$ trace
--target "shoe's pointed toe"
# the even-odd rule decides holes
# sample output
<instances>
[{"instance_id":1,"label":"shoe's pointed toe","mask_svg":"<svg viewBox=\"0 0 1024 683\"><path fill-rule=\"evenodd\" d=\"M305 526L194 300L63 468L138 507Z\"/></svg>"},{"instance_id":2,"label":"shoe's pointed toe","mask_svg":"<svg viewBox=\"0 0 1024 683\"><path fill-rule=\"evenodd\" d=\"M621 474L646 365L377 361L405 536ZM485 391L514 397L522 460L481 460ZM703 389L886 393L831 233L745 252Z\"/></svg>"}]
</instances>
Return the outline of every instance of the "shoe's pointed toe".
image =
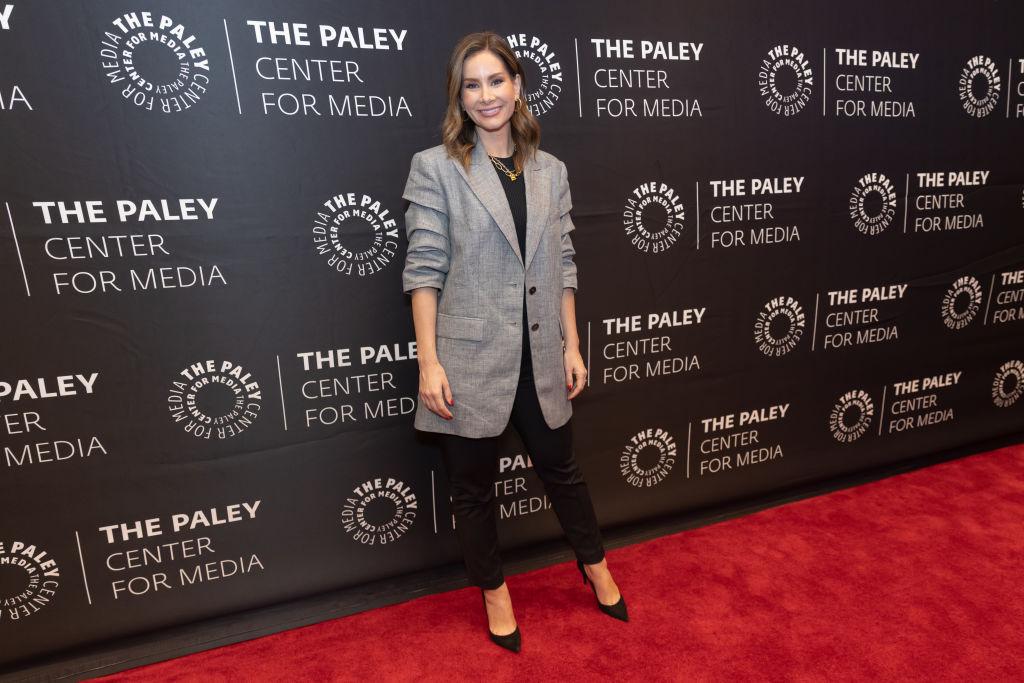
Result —
<instances>
[{"instance_id":1,"label":"shoe's pointed toe","mask_svg":"<svg viewBox=\"0 0 1024 683\"><path fill-rule=\"evenodd\" d=\"M503 635L498 635L489 631L490 637L493 642L503 648L518 654L521 649L521 633L518 626L511 634Z\"/></svg>"},{"instance_id":2,"label":"shoe's pointed toe","mask_svg":"<svg viewBox=\"0 0 1024 683\"><path fill-rule=\"evenodd\" d=\"M625 600L620 594L620 598L618 602L612 605L605 605L598 603L601 610L606 614L627 623L629 618Z\"/></svg>"}]
</instances>

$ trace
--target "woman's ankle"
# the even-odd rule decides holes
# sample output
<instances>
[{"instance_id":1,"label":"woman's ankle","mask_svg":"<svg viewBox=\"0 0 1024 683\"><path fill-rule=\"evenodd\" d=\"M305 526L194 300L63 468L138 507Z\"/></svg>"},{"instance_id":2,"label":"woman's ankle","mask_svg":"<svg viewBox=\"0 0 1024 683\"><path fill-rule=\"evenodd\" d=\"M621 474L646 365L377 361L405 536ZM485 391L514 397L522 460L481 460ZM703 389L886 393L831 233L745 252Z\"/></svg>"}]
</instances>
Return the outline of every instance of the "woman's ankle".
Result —
<instances>
[{"instance_id":1,"label":"woman's ankle","mask_svg":"<svg viewBox=\"0 0 1024 683\"><path fill-rule=\"evenodd\" d=\"M503 595L508 594L508 588L506 583L502 582L498 587L491 589L483 588L481 589L486 597L499 597Z\"/></svg>"}]
</instances>

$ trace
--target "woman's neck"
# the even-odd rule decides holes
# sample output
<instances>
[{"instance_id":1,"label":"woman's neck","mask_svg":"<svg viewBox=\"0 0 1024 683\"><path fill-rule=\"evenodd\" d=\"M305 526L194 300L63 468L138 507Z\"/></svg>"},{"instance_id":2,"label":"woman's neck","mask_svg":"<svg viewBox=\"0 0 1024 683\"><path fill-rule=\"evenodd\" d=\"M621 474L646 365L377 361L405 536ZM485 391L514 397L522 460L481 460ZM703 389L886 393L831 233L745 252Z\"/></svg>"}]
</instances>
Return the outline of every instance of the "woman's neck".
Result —
<instances>
[{"instance_id":1,"label":"woman's neck","mask_svg":"<svg viewBox=\"0 0 1024 683\"><path fill-rule=\"evenodd\" d=\"M513 145L510 127L506 124L501 130L493 132L487 131L477 127L477 134L479 142L483 144L485 150L489 155L504 158L512 156L513 152Z\"/></svg>"}]
</instances>

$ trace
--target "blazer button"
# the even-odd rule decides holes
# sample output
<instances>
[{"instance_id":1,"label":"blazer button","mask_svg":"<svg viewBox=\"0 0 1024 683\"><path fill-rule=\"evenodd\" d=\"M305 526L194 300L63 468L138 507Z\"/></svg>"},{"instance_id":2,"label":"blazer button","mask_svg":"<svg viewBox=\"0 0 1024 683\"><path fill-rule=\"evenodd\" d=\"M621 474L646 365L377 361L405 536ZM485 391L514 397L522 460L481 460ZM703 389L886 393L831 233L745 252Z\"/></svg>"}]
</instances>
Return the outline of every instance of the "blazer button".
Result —
<instances>
[{"instance_id":1,"label":"blazer button","mask_svg":"<svg viewBox=\"0 0 1024 683\"><path fill-rule=\"evenodd\" d=\"M531 330L535 331L539 328L539 324L537 323L533 323L531 327Z\"/></svg>"},{"instance_id":2,"label":"blazer button","mask_svg":"<svg viewBox=\"0 0 1024 683\"><path fill-rule=\"evenodd\" d=\"M537 287L533 286L528 290L531 295L535 293L536 292L536 288Z\"/></svg>"}]
</instances>

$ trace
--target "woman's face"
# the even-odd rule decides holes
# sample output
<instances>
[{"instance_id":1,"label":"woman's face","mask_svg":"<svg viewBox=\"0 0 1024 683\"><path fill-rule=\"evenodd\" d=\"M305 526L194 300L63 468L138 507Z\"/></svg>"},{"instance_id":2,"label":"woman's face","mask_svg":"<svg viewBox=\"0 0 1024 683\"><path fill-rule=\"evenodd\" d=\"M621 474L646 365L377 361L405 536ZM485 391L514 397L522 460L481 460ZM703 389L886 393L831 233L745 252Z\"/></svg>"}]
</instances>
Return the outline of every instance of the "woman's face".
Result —
<instances>
[{"instance_id":1,"label":"woman's face","mask_svg":"<svg viewBox=\"0 0 1024 683\"><path fill-rule=\"evenodd\" d=\"M520 77L511 78L502 60L492 52L484 49L464 61L461 103L471 119L478 127L494 132L506 125L514 112L515 101L520 91Z\"/></svg>"}]
</instances>

